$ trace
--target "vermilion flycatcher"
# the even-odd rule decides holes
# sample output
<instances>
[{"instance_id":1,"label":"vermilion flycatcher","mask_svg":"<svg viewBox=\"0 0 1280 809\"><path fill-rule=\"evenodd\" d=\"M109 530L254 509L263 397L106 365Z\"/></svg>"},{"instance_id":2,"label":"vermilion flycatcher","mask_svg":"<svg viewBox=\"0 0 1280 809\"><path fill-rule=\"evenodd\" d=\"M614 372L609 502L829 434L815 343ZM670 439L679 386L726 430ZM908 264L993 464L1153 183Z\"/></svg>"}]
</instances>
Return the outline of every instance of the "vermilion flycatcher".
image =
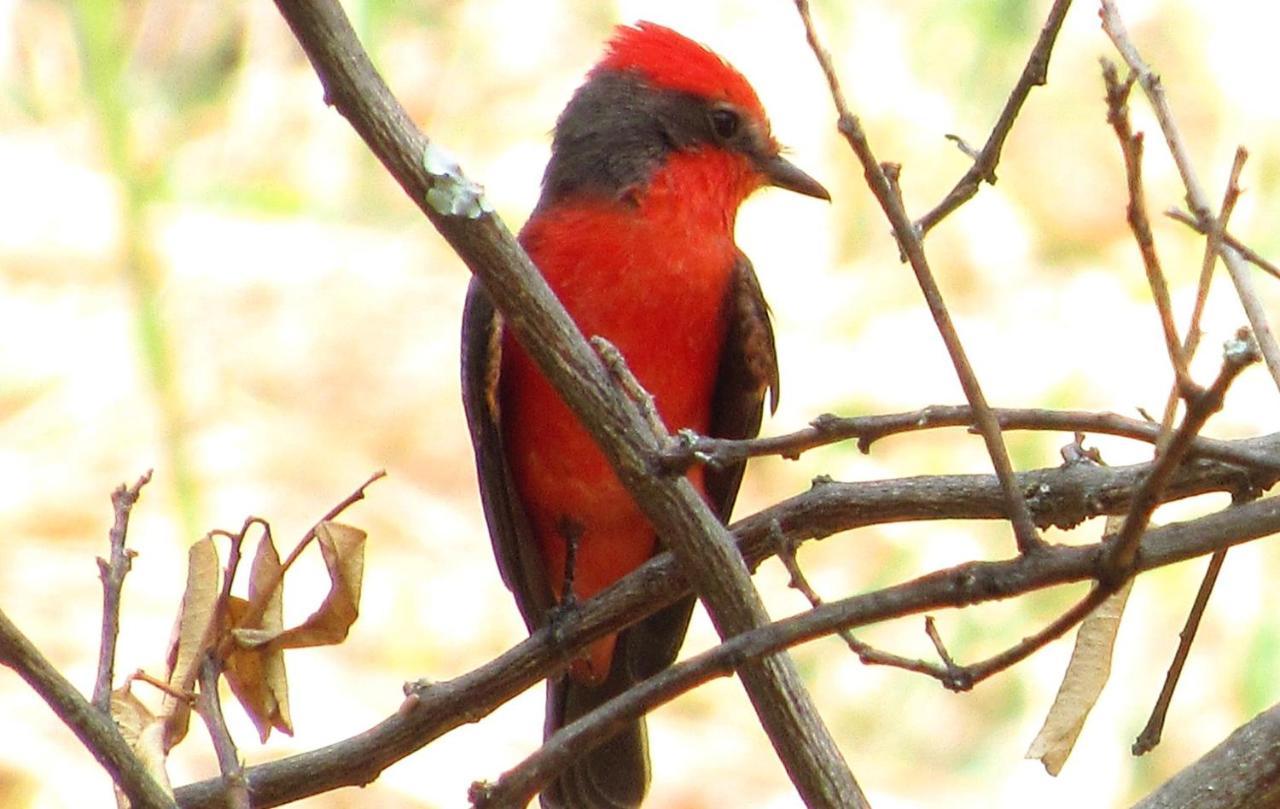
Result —
<instances>
[{"instance_id":1,"label":"vermilion flycatcher","mask_svg":"<svg viewBox=\"0 0 1280 809\"><path fill-rule=\"evenodd\" d=\"M757 434L767 390L776 408L778 375L770 316L751 265L733 241L736 213L745 197L766 184L829 200L824 187L782 157L761 104L748 82L716 54L667 28L644 22L618 28L603 55L557 121L540 201L520 235L521 243L584 334L604 336L620 350L634 375L651 395L667 428L735 439ZM480 284L471 283L463 321L463 390L488 526L499 568L530 630L543 626L570 581L574 598L588 598L653 556L660 541L593 441L503 323ZM615 636L600 640L548 686L546 735L670 664L683 640L693 601L689 597ZM543 806L594 809L637 806L648 786L645 726L639 721L579 760L542 797ZM730 516L743 471L741 465L722 469L694 467L687 475L722 520ZM566 563L567 544L573 543L572 566Z\"/></svg>"}]
</instances>

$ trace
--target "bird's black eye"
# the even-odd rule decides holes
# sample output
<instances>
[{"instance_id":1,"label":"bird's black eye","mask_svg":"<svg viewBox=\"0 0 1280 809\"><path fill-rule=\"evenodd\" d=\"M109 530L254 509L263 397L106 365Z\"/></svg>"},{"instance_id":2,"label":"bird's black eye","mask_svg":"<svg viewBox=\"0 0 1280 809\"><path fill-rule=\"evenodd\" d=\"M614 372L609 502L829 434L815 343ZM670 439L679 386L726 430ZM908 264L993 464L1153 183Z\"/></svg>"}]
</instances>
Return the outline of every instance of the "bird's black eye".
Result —
<instances>
[{"instance_id":1,"label":"bird's black eye","mask_svg":"<svg viewBox=\"0 0 1280 809\"><path fill-rule=\"evenodd\" d=\"M717 138L727 141L736 135L740 127L740 116L734 110L726 108L717 108L710 111L709 118L712 129Z\"/></svg>"}]
</instances>

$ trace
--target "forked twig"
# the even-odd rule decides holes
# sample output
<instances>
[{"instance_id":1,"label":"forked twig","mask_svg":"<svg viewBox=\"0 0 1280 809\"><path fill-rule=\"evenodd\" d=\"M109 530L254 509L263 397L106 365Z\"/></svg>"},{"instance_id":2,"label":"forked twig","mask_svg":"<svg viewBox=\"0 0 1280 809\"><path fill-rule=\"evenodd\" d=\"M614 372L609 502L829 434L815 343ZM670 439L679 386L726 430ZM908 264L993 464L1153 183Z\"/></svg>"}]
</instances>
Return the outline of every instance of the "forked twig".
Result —
<instances>
[{"instance_id":1,"label":"forked twig","mask_svg":"<svg viewBox=\"0 0 1280 809\"><path fill-rule=\"evenodd\" d=\"M1235 340L1229 341L1223 350L1223 363L1218 375L1210 386L1186 397L1187 407L1182 422L1173 434L1163 452L1158 455L1148 476L1134 496L1123 526L1107 547L1104 570L1104 578L1122 579L1132 574L1139 541L1146 530L1152 513L1159 504L1161 493L1188 452L1192 440L1200 431L1211 415L1221 409L1227 390L1238 375L1249 365L1259 360L1258 350L1247 330L1242 330Z\"/></svg>"},{"instance_id":2,"label":"forked twig","mask_svg":"<svg viewBox=\"0 0 1280 809\"><path fill-rule=\"evenodd\" d=\"M932 630L932 618L926 618L926 630L934 640L944 664L940 665L923 660L904 657L880 650L860 640L848 629L840 629L836 633L863 664L888 666L927 675L937 680L950 690L957 691L969 690L974 684L951 659ZM825 602L808 580L799 564L796 553L799 542L784 533L776 519L770 529L776 541L777 555L789 574L789 586L799 591L814 608L822 606Z\"/></svg>"},{"instance_id":3,"label":"forked twig","mask_svg":"<svg viewBox=\"0 0 1280 809\"><path fill-rule=\"evenodd\" d=\"M922 236L975 195L983 182L994 185L997 179L995 172L1006 140L1032 89L1046 84L1050 58L1059 33L1071 4L1070 0L1055 0L1028 60L982 149L976 152L957 136L949 136L974 162L938 205L916 221L915 225Z\"/></svg>"},{"instance_id":4,"label":"forked twig","mask_svg":"<svg viewBox=\"0 0 1280 809\"><path fill-rule=\"evenodd\" d=\"M1187 361L1176 328L1168 286L1158 257L1147 212L1142 174L1142 163L1144 139L1142 133L1133 131L1129 120L1128 99L1135 78L1132 74L1124 81L1120 81L1115 64L1103 59L1102 70L1106 86L1107 120L1119 139L1124 160L1128 192L1127 219L1139 248L1153 301L1157 309L1169 358L1174 371L1177 389L1184 394L1194 387L1187 372Z\"/></svg>"},{"instance_id":5,"label":"forked twig","mask_svg":"<svg viewBox=\"0 0 1280 809\"><path fill-rule=\"evenodd\" d=\"M1280 267L1257 252L1228 231L1223 231L1221 235L1221 241L1234 250L1247 261L1255 265L1275 278L1280 279ZM1182 210L1175 208L1171 208L1165 211L1166 216L1190 227L1197 232L1207 236L1210 229L1203 223L1198 221L1191 215Z\"/></svg>"},{"instance_id":6,"label":"forked twig","mask_svg":"<svg viewBox=\"0 0 1280 809\"><path fill-rule=\"evenodd\" d=\"M826 78L838 115L838 128L862 164L867 183L891 223L901 251L909 262L956 371L961 386L973 410L974 424L983 439L1007 502L1008 516L1013 528L1019 550L1025 553L1043 548L1044 542L1039 536L1022 492L1015 485L1013 468L999 426L987 402L952 321L925 254L919 231L906 213L901 197L896 193L884 166L875 157L858 118L850 111L830 56L820 41L806 0L794 0L803 23L808 42Z\"/></svg>"},{"instance_id":7,"label":"forked twig","mask_svg":"<svg viewBox=\"0 0 1280 809\"><path fill-rule=\"evenodd\" d=\"M151 479L152 471L148 470L131 486L122 485L113 492L111 498L114 514L114 521L109 533L109 556L107 560L99 557L97 561L103 588L103 613L98 666L91 703L105 715L109 715L111 693L114 676L115 653L119 630L121 597L124 579L130 569L134 553L126 548L127 530L132 507L138 500L141 490Z\"/></svg>"},{"instance_id":8,"label":"forked twig","mask_svg":"<svg viewBox=\"0 0 1280 809\"><path fill-rule=\"evenodd\" d=\"M1151 70L1130 38L1114 0L1101 0L1100 16L1103 28L1135 76L1152 106L1187 192L1186 202L1206 233L1214 229L1208 197L1196 175L1180 132L1175 124L1159 76ZM1225 245L1221 253L1267 367L1276 385L1280 389L1280 346L1270 328L1265 310L1253 287L1252 281L1237 252Z\"/></svg>"}]
</instances>

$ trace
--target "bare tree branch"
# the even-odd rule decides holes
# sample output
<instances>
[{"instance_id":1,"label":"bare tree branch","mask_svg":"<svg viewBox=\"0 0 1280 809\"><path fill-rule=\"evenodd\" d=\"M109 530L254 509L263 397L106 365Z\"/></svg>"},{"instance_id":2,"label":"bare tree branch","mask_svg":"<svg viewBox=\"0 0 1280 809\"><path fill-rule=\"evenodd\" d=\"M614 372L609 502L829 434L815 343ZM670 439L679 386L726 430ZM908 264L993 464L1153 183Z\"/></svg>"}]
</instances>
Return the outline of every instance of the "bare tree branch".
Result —
<instances>
[{"instance_id":1,"label":"bare tree branch","mask_svg":"<svg viewBox=\"0 0 1280 809\"><path fill-rule=\"evenodd\" d=\"M119 630L120 604L124 579L131 568L133 553L126 548L127 531L130 513L140 494L141 489L150 481L152 472L148 470L131 486L122 485L113 492L111 498L114 514L114 521L109 533L109 558L105 560L99 557L97 561L103 588L103 614L98 666L91 703L106 717L110 712L110 701L114 675L115 653Z\"/></svg>"},{"instance_id":2,"label":"bare tree branch","mask_svg":"<svg viewBox=\"0 0 1280 809\"><path fill-rule=\"evenodd\" d=\"M1101 543L1085 547L1057 546L1006 561L967 563L872 593L846 598L735 637L710 650L685 660L645 681L560 730L544 746L496 782L479 789L477 807L520 807L569 763L575 751L598 744L620 725L715 677L726 674L741 661L801 642L877 621L942 608L1007 597L1013 591L1023 592L1104 575L1106 546ZM1268 514L1266 532L1280 528L1280 505L1272 498L1188 523L1171 525L1150 532L1143 542L1140 567L1145 569L1172 561L1180 540L1226 536L1220 531L1244 510ZM1096 607L1110 587L1098 585L1085 598L1039 634L1058 637ZM991 661L993 667L1003 668L1004 656L1023 656L1027 646L1042 648L1048 639L1029 640Z\"/></svg>"},{"instance_id":3,"label":"bare tree branch","mask_svg":"<svg viewBox=\"0 0 1280 809\"><path fill-rule=\"evenodd\" d=\"M670 553L663 553L597 596L581 603L552 633L545 628L488 663L450 681L415 684L401 711L361 734L322 749L248 768L245 773L257 807L271 807L340 787L369 783L386 767L464 723L475 722L563 665L564 656L665 606L690 592L679 565ZM1006 500L992 475L953 475L852 483L826 482L734 524L733 530L747 563L754 567L777 552L780 530L789 542L818 538L860 527L907 520L1004 519ZM849 626L868 623L944 606L960 607L988 597L1005 598L1040 587L1091 577L1099 546L1054 548L1028 558L1044 566L1046 579L1010 579L996 566L980 580L968 578L971 566L929 574L900 587L861 596ZM1072 526L1089 517L1127 512L1134 491L1150 472L1151 464L1110 467L1080 464L1019 474L1017 483L1027 493L1039 524ZM1231 508L1198 520L1149 532L1137 562L1140 569L1179 561L1280 529L1280 504L1273 499ZM1208 461L1189 461L1181 467L1163 493L1169 499L1220 491L1237 492L1242 498L1274 484L1280 475L1256 476L1229 465ZM215 779L177 789L182 807L221 807L221 780ZM1259 452L1280 452L1279 436L1242 441Z\"/></svg>"},{"instance_id":4,"label":"bare tree branch","mask_svg":"<svg viewBox=\"0 0 1280 809\"><path fill-rule=\"evenodd\" d=\"M1135 76L1151 104L1187 192L1187 203L1206 234L1215 228L1208 198L1196 175L1180 132L1174 122L1159 76L1151 70L1132 41L1113 0L1101 0L1101 16L1103 28ZM1253 287L1252 281L1237 252L1228 246L1222 249L1221 253L1268 369L1276 385L1280 389L1280 346L1269 326L1265 311Z\"/></svg>"},{"instance_id":5,"label":"bare tree branch","mask_svg":"<svg viewBox=\"0 0 1280 809\"><path fill-rule=\"evenodd\" d=\"M1020 552L1029 552L1040 548L1044 542L1038 535L1023 497L1014 484L1013 468L998 424L988 404L952 321L925 254L920 233L907 215L901 198L890 179L890 172L876 159L858 119L849 108L829 54L821 43L810 13L808 0L794 0L804 25L808 42L827 80L838 115L838 128L861 163L867 183L891 223L901 251L909 262L955 369L962 388L971 407L975 425L983 439L1009 504L1008 513Z\"/></svg>"},{"instance_id":6,"label":"bare tree branch","mask_svg":"<svg viewBox=\"0 0 1280 809\"><path fill-rule=\"evenodd\" d=\"M1229 232L1223 232L1221 236L1222 242L1236 251L1245 259L1274 277L1280 278L1280 267L1262 256ZM1174 208L1165 211L1166 216L1187 225L1203 235L1208 235L1209 228L1184 211Z\"/></svg>"},{"instance_id":7,"label":"bare tree branch","mask_svg":"<svg viewBox=\"0 0 1280 809\"><path fill-rule=\"evenodd\" d=\"M162 809L175 806L174 801L145 770L120 734L110 715L99 711L64 678L10 620L4 612L0 610L0 663L14 670L50 707L54 712L76 735L112 778L134 807L145 809Z\"/></svg>"},{"instance_id":8,"label":"bare tree branch","mask_svg":"<svg viewBox=\"0 0 1280 809\"><path fill-rule=\"evenodd\" d=\"M1032 89L1046 84L1050 59L1054 45L1071 4L1070 0L1055 0L1024 68L982 149L976 153L962 146L962 151L974 159L972 165L938 205L916 221L915 227L922 236L975 195L983 182L993 185L998 181L995 172L1005 142ZM950 136L959 145L964 143L958 137Z\"/></svg>"},{"instance_id":9,"label":"bare tree branch","mask_svg":"<svg viewBox=\"0 0 1280 809\"><path fill-rule=\"evenodd\" d=\"M924 430L953 427L972 427L972 409L963 405L932 405L913 411L852 417L824 414L814 419L809 426L788 434L747 440L718 439L684 431L664 454L663 463L673 471L679 471L696 462L718 465L729 465L750 457L774 455L795 459L808 450L856 438L860 452L868 453L874 442L886 437ZM1161 427L1152 421L1131 418L1112 413L1034 409L997 408L992 411L1003 430L1025 430L1099 433L1124 437L1155 444ZM1260 470L1280 471L1280 458L1244 442L1228 441L1198 436L1191 443L1190 456L1222 461Z\"/></svg>"}]
</instances>

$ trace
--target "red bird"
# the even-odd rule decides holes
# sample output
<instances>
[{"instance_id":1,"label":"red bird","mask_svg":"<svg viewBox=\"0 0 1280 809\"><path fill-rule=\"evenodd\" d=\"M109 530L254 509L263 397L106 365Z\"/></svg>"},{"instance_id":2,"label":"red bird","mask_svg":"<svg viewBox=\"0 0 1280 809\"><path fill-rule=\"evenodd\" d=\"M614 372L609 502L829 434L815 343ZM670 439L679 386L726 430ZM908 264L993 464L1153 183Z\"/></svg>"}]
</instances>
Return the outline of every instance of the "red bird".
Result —
<instances>
[{"instance_id":1,"label":"red bird","mask_svg":"<svg viewBox=\"0 0 1280 809\"><path fill-rule=\"evenodd\" d=\"M776 408L778 375L769 313L751 264L733 241L736 212L746 196L766 184L829 200L824 187L782 157L756 92L736 70L711 51L665 27L643 22L618 28L604 53L557 121L540 201L520 235L521 243L584 334L605 336L621 351L636 378L652 395L666 428L730 438L752 437L759 431L766 390ZM547 623L555 606L572 597L587 599L652 557L661 542L593 441L496 313L482 285L472 282L463 318L463 390L488 526L499 568L531 632ZM693 602L691 597L592 647L549 684L545 733L553 731L671 663L683 640ZM649 783L644 723L637 722L576 762L542 797L543 806L594 809L638 806ZM694 468L687 474L721 519L729 518L743 472L741 465L724 469Z\"/></svg>"}]
</instances>

